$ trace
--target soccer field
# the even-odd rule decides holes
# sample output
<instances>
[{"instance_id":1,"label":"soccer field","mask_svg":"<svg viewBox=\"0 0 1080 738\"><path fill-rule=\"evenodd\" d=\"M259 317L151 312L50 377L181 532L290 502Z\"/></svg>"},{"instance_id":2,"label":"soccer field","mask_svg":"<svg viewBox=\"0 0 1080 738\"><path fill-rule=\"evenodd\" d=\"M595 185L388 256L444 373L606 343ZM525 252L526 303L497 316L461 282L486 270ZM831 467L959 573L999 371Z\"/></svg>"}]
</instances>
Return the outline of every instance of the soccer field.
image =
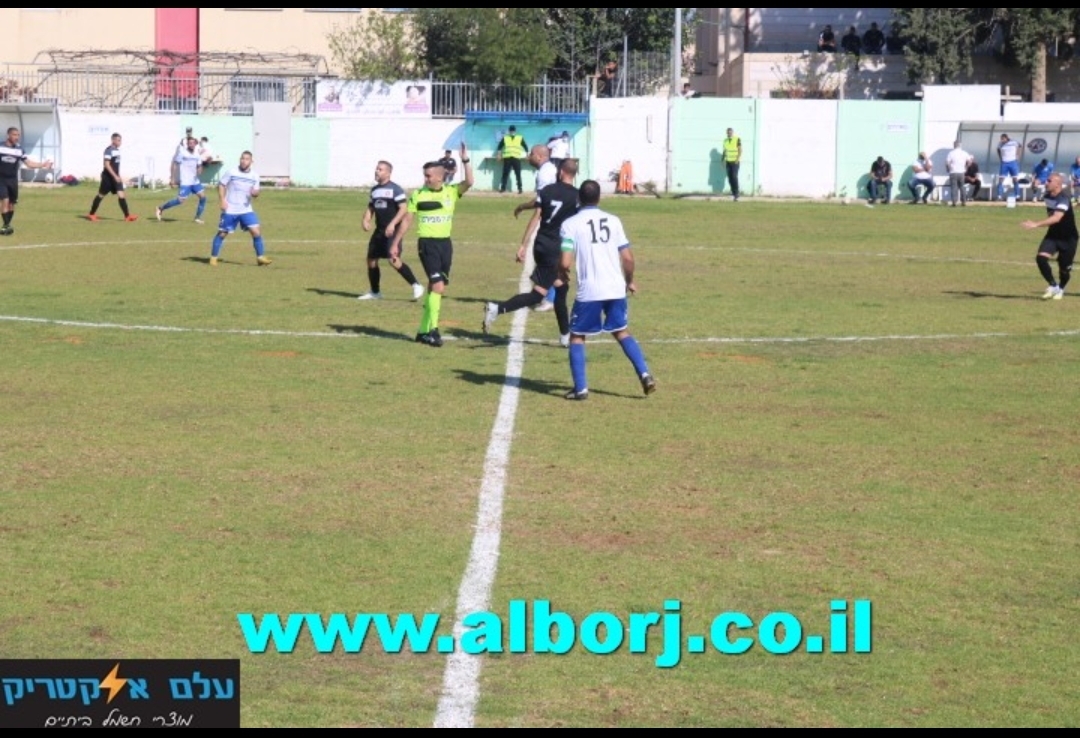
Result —
<instances>
[{"instance_id":1,"label":"soccer field","mask_svg":"<svg viewBox=\"0 0 1080 738\"><path fill-rule=\"evenodd\" d=\"M622 217L638 261L629 321L659 386L647 399L623 353L611 339L588 343L589 401L566 402L571 374L551 312L501 316L491 337L481 333L483 303L516 295L524 275L514 256L527 220L511 216L520 198L469 193L457 207L454 267L441 314L442 349L413 342L421 312L407 285L384 261L381 301L356 301L367 289L363 191L266 190L256 203L272 265L258 269L247 233L228 237L218 268L207 266L217 210L195 225L193 202L153 218L168 192L130 191L135 223L123 223L115 199L102 204L99 223L84 221L94 187L23 190L10 237L0 238L0 561L0 653L5 658L240 658L243 726L432 726L438 714L484 726L1069 726L1080 722L1075 626L1080 615L1079 472L1072 429L1078 400L1080 292L1047 302L1033 256L1042 233L1019 227L1041 208L963 208L605 198L600 205ZM468 593L505 623L500 643L488 619L486 656L464 659L392 645L372 626L362 644L300 636L289 652L252 652L237 615L439 614L436 635L451 635L465 577ZM534 615L544 601L580 628L572 647L560 654L560 628L511 635L519 602ZM402 255L419 275L415 236Z\"/></svg>"}]
</instances>

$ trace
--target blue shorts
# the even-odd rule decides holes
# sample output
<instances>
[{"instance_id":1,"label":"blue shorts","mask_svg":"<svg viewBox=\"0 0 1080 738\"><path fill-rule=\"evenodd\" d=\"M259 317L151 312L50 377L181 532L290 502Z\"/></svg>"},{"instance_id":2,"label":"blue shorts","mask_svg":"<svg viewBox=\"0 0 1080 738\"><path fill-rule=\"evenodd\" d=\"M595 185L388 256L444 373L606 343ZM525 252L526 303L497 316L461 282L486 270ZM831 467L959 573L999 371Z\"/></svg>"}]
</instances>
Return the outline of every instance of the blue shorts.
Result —
<instances>
[{"instance_id":1,"label":"blue shorts","mask_svg":"<svg viewBox=\"0 0 1080 738\"><path fill-rule=\"evenodd\" d=\"M192 185L182 186L179 188L178 199L183 200L192 195L198 195L204 191L204 187L200 182Z\"/></svg>"},{"instance_id":2,"label":"blue shorts","mask_svg":"<svg viewBox=\"0 0 1080 738\"><path fill-rule=\"evenodd\" d=\"M999 172L999 176L1004 176L1008 175L1014 178L1019 177L1019 166L1017 161L1010 162L1001 162Z\"/></svg>"},{"instance_id":3,"label":"blue shorts","mask_svg":"<svg viewBox=\"0 0 1080 738\"><path fill-rule=\"evenodd\" d=\"M257 215L253 212L241 214L232 214L222 213L218 227L219 231L226 233L233 233L239 224L245 231L260 226Z\"/></svg>"},{"instance_id":4,"label":"blue shorts","mask_svg":"<svg viewBox=\"0 0 1080 738\"><path fill-rule=\"evenodd\" d=\"M598 335L604 332L611 333L626 329L628 325L628 302L626 297L617 299L598 301L583 302L575 300L572 309L570 319L570 333L578 335Z\"/></svg>"}]
</instances>

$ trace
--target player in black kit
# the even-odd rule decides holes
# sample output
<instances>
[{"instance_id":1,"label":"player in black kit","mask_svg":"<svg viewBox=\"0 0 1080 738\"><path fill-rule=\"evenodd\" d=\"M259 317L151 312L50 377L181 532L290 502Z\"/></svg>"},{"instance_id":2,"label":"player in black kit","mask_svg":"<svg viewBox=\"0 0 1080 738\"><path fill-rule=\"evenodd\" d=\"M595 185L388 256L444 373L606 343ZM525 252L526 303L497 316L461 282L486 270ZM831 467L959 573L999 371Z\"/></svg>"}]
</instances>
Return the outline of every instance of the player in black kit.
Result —
<instances>
[{"instance_id":1,"label":"player in black kit","mask_svg":"<svg viewBox=\"0 0 1080 738\"><path fill-rule=\"evenodd\" d=\"M51 168L52 164L51 159L40 163L28 158L20 144L21 133L17 127L9 127L7 131L7 139L0 144L0 214L2 214L2 226L0 226L0 235L11 235L15 232L11 225L18 198L19 169L24 165L31 169Z\"/></svg>"},{"instance_id":2,"label":"player in black kit","mask_svg":"<svg viewBox=\"0 0 1080 738\"><path fill-rule=\"evenodd\" d=\"M487 334L499 315L539 304L552 286L556 287L555 312L560 334L560 342L564 347L569 345L569 318L567 304L568 285L558 279L558 270L561 257L560 229L564 221L575 214L578 208L578 192L573 183L578 171L578 159L564 159L559 168L557 182L543 188L537 195L537 206L523 241L517 252L517 262L525 262L530 234L535 233L533 252L535 268L530 277L535 289L517 295L504 302L485 302L482 329Z\"/></svg>"}]
</instances>

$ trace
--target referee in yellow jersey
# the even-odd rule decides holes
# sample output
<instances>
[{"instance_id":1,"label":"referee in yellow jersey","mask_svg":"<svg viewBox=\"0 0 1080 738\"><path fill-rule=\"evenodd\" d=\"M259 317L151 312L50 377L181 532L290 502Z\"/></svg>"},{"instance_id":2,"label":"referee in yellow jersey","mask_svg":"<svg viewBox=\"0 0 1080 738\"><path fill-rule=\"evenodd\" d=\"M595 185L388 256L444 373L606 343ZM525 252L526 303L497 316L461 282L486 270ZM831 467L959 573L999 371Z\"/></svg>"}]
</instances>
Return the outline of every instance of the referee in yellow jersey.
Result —
<instances>
[{"instance_id":1,"label":"referee in yellow jersey","mask_svg":"<svg viewBox=\"0 0 1080 738\"><path fill-rule=\"evenodd\" d=\"M395 238L395 246L400 250L401 242L415 220L417 228L419 258L428 278L428 290L423 303L423 315L415 340L432 347L441 347L443 342L438 329L441 300L449 280L453 252L451 238L453 219L457 202L474 184L473 172L465 143L461 142L460 159L464 169L464 180L457 184L445 184L445 168L439 162L428 162L423 166L424 186L412 192L408 201L406 214Z\"/></svg>"}]
</instances>

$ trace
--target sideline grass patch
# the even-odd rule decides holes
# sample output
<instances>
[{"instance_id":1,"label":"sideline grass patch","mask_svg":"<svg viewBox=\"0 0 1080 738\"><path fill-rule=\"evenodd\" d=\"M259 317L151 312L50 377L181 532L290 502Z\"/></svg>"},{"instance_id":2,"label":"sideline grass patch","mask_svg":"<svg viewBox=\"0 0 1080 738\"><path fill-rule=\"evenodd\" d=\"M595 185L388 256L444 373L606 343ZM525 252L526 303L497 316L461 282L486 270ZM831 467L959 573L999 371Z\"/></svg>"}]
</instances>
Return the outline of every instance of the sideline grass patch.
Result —
<instances>
[{"instance_id":1,"label":"sideline grass patch","mask_svg":"<svg viewBox=\"0 0 1080 738\"><path fill-rule=\"evenodd\" d=\"M758 621L773 610L797 615L806 635L827 634L831 599L873 602L873 653L770 655L757 644L744 655L687 654L673 670L654 664L663 643L655 629L646 654L588 655L493 654L484 660L477 724L485 726L846 726L1073 725L1080 721L1080 691L1070 678L1080 654L1070 634L1080 612L1077 493L1080 476L1069 428L1076 400L1078 297L1046 302L1033 258L1040 234L1018 227L1029 212L1001 208L881 207L609 198L601 204L623 217L639 263L630 320L660 387L646 400L627 360L612 341L588 342L590 401L568 404L569 371L552 313L532 314L506 491L502 544L492 610L506 615L511 600L547 600L580 623L591 612L662 612L665 600L680 599L684 635L707 634L713 615L736 610ZM214 224L193 225L193 204L169 211L177 220L158 224L152 212L167 193L130 192L138 222L81 220L94 191L81 187L22 192L13 236L0 239L0 343L5 368L0 416L0 642L10 658L241 658L244 726L430 726L442 684L443 656L384 652L372 631L361 654L317 653L309 640L289 654L249 654L237 623L237 613L441 613L448 634L471 541L487 443L505 379L507 315L488 338L480 330L483 302L516 294L522 270L513 257L526 222L510 215L519 198L466 195L455 222L455 262L442 314L443 349L413 343L421 312L404 281L384 263L382 301L364 303L366 236L358 227L367 196L361 192L267 191L258 202L271 267L256 269L249 236L230 235L218 269L206 265ZM419 272L412 237L403 258ZM108 200L100 215L120 215Z\"/></svg>"}]
</instances>

